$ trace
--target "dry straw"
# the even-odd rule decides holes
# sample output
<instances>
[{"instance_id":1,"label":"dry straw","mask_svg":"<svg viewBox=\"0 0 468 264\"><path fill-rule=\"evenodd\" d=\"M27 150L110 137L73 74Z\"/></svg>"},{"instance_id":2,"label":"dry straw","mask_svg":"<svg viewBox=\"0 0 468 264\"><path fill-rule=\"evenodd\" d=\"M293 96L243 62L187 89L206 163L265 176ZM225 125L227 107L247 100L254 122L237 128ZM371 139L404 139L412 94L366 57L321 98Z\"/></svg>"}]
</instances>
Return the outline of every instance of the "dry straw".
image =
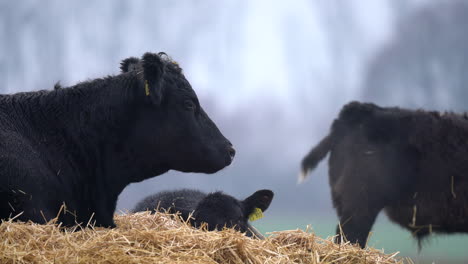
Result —
<instances>
[{"instance_id":1,"label":"dry straw","mask_svg":"<svg viewBox=\"0 0 468 264\"><path fill-rule=\"evenodd\" d=\"M118 227L113 229L100 228L68 229L61 228L52 223L45 225L7 221L0 224L0 263L205 263L341 263L371 264L376 263L412 263L411 260L396 259L395 254L387 255L375 249L362 250L348 244L335 244L329 239L322 239L307 231L296 230L273 232L265 240L253 239L232 230L215 231L211 232L198 230L179 220L176 216L160 213L152 215L147 212L118 216L114 218Z\"/></svg>"}]
</instances>

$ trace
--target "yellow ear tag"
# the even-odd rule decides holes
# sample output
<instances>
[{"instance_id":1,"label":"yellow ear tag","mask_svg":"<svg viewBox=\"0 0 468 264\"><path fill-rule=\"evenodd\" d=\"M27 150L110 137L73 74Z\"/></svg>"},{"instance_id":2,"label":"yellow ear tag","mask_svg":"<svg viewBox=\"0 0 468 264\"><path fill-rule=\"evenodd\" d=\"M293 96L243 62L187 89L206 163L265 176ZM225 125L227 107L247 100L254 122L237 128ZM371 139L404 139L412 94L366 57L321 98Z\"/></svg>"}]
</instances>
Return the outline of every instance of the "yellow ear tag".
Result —
<instances>
[{"instance_id":1,"label":"yellow ear tag","mask_svg":"<svg viewBox=\"0 0 468 264\"><path fill-rule=\"evenodd\" d=\"M145 92L146 96L149 96L150 94L149 85L147 80L145 80Z\"/></svg>"},{"instance_id":2,"label":"yellow ear tag","mask_svg":"<svg viewBox=\"0 0 468 264\"><path fill-rule=\"evenodd\" d=\"M263 212L260 208L256 207L252 210L254 211L249 215L249 220L251 221L255 221L264 217Z\"/></svg>"}]
</instances>

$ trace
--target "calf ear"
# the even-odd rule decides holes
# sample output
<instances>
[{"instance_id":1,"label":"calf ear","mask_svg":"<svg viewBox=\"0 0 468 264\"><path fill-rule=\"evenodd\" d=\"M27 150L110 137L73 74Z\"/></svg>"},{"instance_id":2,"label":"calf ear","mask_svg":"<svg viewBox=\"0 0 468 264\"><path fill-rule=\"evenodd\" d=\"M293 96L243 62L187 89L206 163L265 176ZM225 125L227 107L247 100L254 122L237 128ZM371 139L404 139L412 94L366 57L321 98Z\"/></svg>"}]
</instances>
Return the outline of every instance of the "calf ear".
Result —
<instances>
[{"instance_id":1,"label":"calf ear","mask_svg":"<svg viewBox=\"0 0 468 264\"><path fill-rule=\"evenodd\" d=\"M136 70L138 67L138 63L141 61L137 58L133 57L130 57L125 59L121 62L120 67L122 73L130 72Z\"/></svg>"},{"instance_id":2,"label":"calf ear","mask_svg":"<svg viewBox=\"0 0 468 264\"><path fill-rule=\"evenodd\" d=\"M162 78L164 71L165 63L158 54L150 53L145 53L142 58L142 63L144 83L144 92L146 96L150 97L152 101L156 104L160 104L162 98L163 90L162 82Z\"/></svg>"},{"instance_id":3,"label":"calf ear","mask_svg":"<svg viewBox=\"0 0 468 264\"><path fill-rule=\"evenodd\" d=\"M268 209L269 206L273 198L274 194L271 190L260 190L255 192L255 193L248 197L242 202L244 206L244 212L250 219L251 213L255 213L259 210L261 210L260 213L263 212Z\"/></svg>"}]
</instances>

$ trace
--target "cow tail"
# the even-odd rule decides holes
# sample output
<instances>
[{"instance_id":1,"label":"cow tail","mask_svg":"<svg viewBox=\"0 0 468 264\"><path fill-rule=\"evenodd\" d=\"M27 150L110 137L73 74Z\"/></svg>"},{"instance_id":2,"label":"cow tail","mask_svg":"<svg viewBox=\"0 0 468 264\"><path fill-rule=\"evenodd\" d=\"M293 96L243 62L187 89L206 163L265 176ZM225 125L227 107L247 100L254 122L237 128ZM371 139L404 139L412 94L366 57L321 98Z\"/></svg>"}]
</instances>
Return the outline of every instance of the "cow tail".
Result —
<instances>
[{"instance_id":1,"label":"cow tail","mask_svg":"<svg viewBox=\"0 0 468 264\"><path fill-rule=\"evenodd\" d=\"M333 122L330 133L303 158L301 166L301 172L298 181L300 183L305 180L309 172L313 170L332 148L334 144L337 144L349 130L361 124L364 120L368 120L379 107L370 103L362 103L354 101L347 104L341 110L338 118Z\"/></svg>"},{"instance_id":2,"label":"cow tail","mask_svg":"<svg viewBox=\"0 0 468 264\"><path fill-rule=\"evenodd\" d=\"M307 177L310 171L314 169L322 159L324 159L327 154L331 149L333 141L333 133L331 133L321 140L319 144L314 147L303 159L301 165L301 171L298 180L299 183L302 183Z\"/></svg>"}]
</instances>

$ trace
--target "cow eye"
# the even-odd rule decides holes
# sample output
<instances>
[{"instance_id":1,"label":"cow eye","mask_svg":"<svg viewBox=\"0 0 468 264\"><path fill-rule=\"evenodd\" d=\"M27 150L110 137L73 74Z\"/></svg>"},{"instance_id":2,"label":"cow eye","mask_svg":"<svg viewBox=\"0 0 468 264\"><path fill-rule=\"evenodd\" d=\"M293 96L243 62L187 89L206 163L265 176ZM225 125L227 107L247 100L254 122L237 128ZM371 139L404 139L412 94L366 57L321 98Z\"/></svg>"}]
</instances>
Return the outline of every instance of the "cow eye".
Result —
<instances>
[{"instance_id":1,"label":"cow eye","mask_svg":"<svg viewBox=\"0 0 468 264\"><path fill-rule=\"evenodd\" d=\"M195 110L195 106L196 107L193 101L190 100L186 100L184 103L184 107L188 110L192 111Z\"/></svg>"}]
</instances>

